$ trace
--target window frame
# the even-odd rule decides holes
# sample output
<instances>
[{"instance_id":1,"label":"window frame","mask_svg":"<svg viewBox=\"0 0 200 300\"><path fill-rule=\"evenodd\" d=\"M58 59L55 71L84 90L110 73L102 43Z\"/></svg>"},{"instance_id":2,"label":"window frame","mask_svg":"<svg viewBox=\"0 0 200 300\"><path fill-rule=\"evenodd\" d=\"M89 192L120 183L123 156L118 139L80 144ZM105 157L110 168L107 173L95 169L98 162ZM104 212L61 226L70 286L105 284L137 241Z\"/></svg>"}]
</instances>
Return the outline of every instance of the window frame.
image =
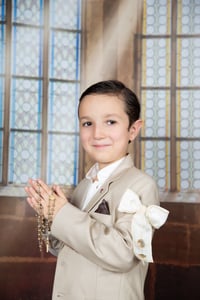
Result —
<instances>
[{"instance_id":1,"label":"window frame","mask_svg":"<svg viewBox=\"0 0 200 300\"><path fill-rule=\"evenodd\" d=\"M6 20L1 22L1 23L6 25L5 37L5 82L4 80L5 93L3 103L4 112L3 115L3 140L2 163L2 181L0 184L0 196L3 195L13 196L17 195L24 196L24 184L13 184L8 182L9 164L9 141L11 129L10 128L10 107L11 89L10 89L12 78L18 78L18 76L12 75L11 71L12 65L11 59L12 51L12 1L6 1L6 5L5 9L6 13ZM51 80L56 81L56 79L52 79L49 75L49 62L50 28L50 0L44 0L44 24L40 26L26 25L29 27L43 28L43 54L42 77L35 78L43 80L42 91L42 122L41 129L37 129L36 132L41 133L41 177L45 182L47 178L47 161L48 135L52 133L52 131L48 129L48 91L48 85ZM79 148L78 173L77 175L79 179L83 168L83 159L82 150ZM83 11L81 6L81 28L76 30L69 30L72 32L78 32L81 36L81 44L82 42L82 30L83 20L82 22ZM79 75L79 80L63 80L64 82L71 83L78 83L81 87L81 68L80 66ZM63 186L64 189L70 190L74 187L70 185L71 186ZM80 61L82 61L82 54L80 51ZM35 132L35 130L28 130L28 132ZM62 83L62 78L58 80ZM22 79L27 77L20 76ZM16 24L20 26L20 22ZM20 128L16 131L20 132ZM34 80L34 77L30 78ZM24 23L23 26L26 26Z\"/></svg>"},{"instance_id":2,"label":"window frame","mask_svg":"<svg viewBox=\"0 0 200 300\"><path fill-rule=\"evenodd\" d=\"M200 92L200 87L196 86L182 86L180 87L176 85L177 81L177 41L181 38L196 37L200 38L200 34L177 34L178 5L178 1L171 0L171 9L172 13L171 24L171 30L170 34L161 35L155 34L143 34L143 14L141 14L141 18L138 22L137 27L136 34L134 37L135 59L134 70L135 78L134 87L141 100L142 95L142 91L146 89L157 90L163 90L163 87L147 87L142 86L142 43L143 39L158 38L170 38L171 46L170 52L171 54L171 59L170 63L171 71L171 82L169 87L165 86L164 89L165 91L169 91L171 100L170 107L170 136L161 138L151 137L153 138L145 137L140 135L135 144L135 150L136 154L135 161L137 167L141 168L142 164L141 159L141 142L149 140L162 140L170 142L170 177L169 190L161 192L161 199L164 201L170 201L193 202L200 201L200 197L199 190L195 189L191 191L178 191L177 168L177 142L184 141L200 141L200 138L186 137L178 137L176 130L176 109L177 111L176 102L176 93L185 89L190 90L199 90ZM143 10L143 0L142 2L142 12Z\"/></svg>"}]
</instances>

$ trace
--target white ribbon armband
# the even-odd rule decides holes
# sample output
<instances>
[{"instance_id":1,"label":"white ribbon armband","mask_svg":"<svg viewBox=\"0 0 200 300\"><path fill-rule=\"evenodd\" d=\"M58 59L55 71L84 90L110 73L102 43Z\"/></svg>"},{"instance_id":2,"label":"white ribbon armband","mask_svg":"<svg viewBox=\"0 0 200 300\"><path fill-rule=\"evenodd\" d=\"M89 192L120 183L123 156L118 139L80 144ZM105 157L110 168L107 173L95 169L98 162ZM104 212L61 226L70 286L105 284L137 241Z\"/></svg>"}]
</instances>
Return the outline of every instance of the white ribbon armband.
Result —
<instances>
[{"instance_id":1,"label":"white ribbon armband","mask_svg":"<svg viewBox=\"0 0 200 300\"><path fill-rule=\"evenodd\" d=\"M133 240L133 250L136 257L144 262L153 262L152 251L152 242L153 228L157 229L161 227L166 221L169 213L169 211L159 206L155 205L151 205L147 207L142 204L137 194L128 188L121 200L118 210L125 213L132 213L133 215L131 227L132 236Z\"/></svg>"}]
</instances>

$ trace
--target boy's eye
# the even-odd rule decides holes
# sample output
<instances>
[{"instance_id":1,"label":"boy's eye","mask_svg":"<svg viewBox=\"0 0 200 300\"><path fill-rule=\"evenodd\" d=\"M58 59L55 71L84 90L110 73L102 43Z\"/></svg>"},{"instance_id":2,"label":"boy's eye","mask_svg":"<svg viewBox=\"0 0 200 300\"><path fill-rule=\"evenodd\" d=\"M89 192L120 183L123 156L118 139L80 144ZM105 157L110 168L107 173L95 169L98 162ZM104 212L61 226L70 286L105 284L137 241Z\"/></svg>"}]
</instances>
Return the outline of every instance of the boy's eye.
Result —
<instances>
[{"instance_id":1,"label":"boy's eye","mask_svg":"<svg viewBox=\"0 0 200 300\"><path fill-rule=\"evenodd\" d=\"M117 122L113 120L108 120L107 123L109 125L115 124Z\"/></svg>"},{"instance_id":2,"label":"boy's eye","mask_svg":"<svg viewBox=\"0 0 200 300\"><path fill-rule=\"evenodd\" d=\"M87 127L92 125L92 122L88 121L86 123L85 121L82 125L83 127Z\"/></svg>"}]
</instances>

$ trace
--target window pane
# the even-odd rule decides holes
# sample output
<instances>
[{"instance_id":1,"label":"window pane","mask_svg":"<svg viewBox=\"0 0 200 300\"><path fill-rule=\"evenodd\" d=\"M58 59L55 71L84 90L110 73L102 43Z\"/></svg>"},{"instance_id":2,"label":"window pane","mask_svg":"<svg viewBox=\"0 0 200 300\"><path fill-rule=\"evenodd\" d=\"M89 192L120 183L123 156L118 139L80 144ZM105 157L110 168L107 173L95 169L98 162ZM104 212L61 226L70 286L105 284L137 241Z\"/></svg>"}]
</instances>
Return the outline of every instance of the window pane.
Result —
<instances>
[{"instance_id":1,"label":"window pane","mask_svg":"<svg viewBox=\"0 0 200 300\"><path fill-rule=\"evenodd\" d=\"M184 91L177 92L177 135L178 137L187 138L199 138L200 136L200 108L199 91L184 90Z\"/></svg>"},{"instance_id":2,"label":"window pane","mask_svg":"<svg viewBox=\"0 0 200 300\"><path fill-rule=\"evenodd\" d=\"M19 23L35 25L39 25L42 24L43 20L42 8L43 4L43 0L18 0L13 0L13 21Z\"/></svg>"},{"instance_id":3,"label":"window pane","mask_svg":"<svg viewBox=\"0 0 200 300\"><path fill-rule=\"evenodd\" d=\"M144 123L142 128L141 135L145 137L169 137L170 133L170 96L169 91L153 90L149 90L147 91L143 91L142 94L142 120L144 120Z\"/></svg>"},{"instance_id":4,"label":"window pane","mask_svg":"<svg viewBox=\"0 0 200 300\"><path fill-rule=\"evenodd\" d=\"M76 64L79 63L79 54L80 34L72 32L53 31L51 37L51 58L50 75L52 78L56 78L65 80L79 80L79 65Z\"/></svg>"},{"instance_id":5,"label":"window pane","mask_svg":"<svg viewBox=\"0 0 200 300\"><path fill-rule=\"evenodd\" d=\"M80 23L81 1L79 0L70 0L66 1L60 0L51 0L51 26L53 27L67 29L76 29L74 30L80 29Z\"/></svg>"},{"instance_id":6,"label":"window pane","mask_svg":"<svg viewBox=\"0 0 200 300\"><path fill-rule=\"evenodd\" d=\"M12 90L11 113L11 128L20 129L32 130L36 130L41 129L41 115L42 109L41 105L42 99L41 82L37 80L18 79L13 80Z\"/></svg>"},{"instance_id":7,"label":"window pane","mask_svg":"<svg viewBox=\"0 0 200 300\"><path fill-rule=\"evenodd\" d=\"M1 24L0 25L0 130L2 130L3 124L3 116L4 110L3 112L4 102L4 98L5 94L4 89L5 68L5 26ZM2 9L1 5L0 8L1 9ZM2 13L3 15L3 12Z\"/></svg>"},{"instance_id":8,"label":"window pane","mask_svg":"<svg viewBox=\"0 0 200 300\"><path fill-rule=\"evenodd\" d=\"M50 97L49 114L49 131L72 132L77 132L77 95L78 91L76 91L77 87L77 84L58 82L51 82L50 84L49 99Z\"/></svg>"},{"instance_id":9,"label":"window pane","mask_svg":"<svg viewBox=\"0 0 200 300\"><path fill-rule=\"evenodd\" d=\"M161 191L167 190L169 189L170 173L170 157L169 142L163 141L159 141L149 140L141 143L142 157L142 169L148 174L153 177L156 181Z\"/></svg>"},{"instance_id":10,"label":"window pane","mask_svg":"<svg viewBox=\"0 0 200 300\"><path fill-rule=\"evenodd\" d=\"M51 82L50 87L49 95L50 101L48 117L49 116L48 128L49 132L53 132L49 134L48 149L48 164L49 168L47 176L48 180L48 183L54 183L56 182L61 184L74 185L77 183L78 155L78 145L79 141L78 130L77 105L77 101L79 93L79 85L71 83Z\"/></svg>"},{"instance_id":11,"label":"window pane","mask_svg":"<svg viewBox=\"0 0 200 300\"><path fill-rule=\"evenodd\" d=\"M1 131L3 126L3 122L4 106L4 78L0 78L0 129Z\"/></svg>"},{"instance_id":12,"label":"window pane","mask_svg":"<svg viewBox=\"0 0 200 300\"><path fill-rule=\"evenodd\" d=\"M40 178L41 161L40 157L41 149L41 134L37 133L19 132L11 132L10 139L9 165L9 183L23 184L27 183L29 178Z\"/></svg>"},{"instance_id":13,"label":"window pane","mask_svg":"<svg viewBox=\"0 0 200 300\"><path fill-rule=\"evenodd\" d=\"M178 3L178 25L179 23L178 29L178 33L181 34L199 34L200 30L200 1L198 0L179 0Z\"/></svg>"},{"instance_id":14,"label":"window pane","mask_svg":"<svg viewBox=\"0 0 200 300\"><path fill-rule=\"evenodd\" d=\"M149 39L144 39L143 41L142 48L143 46L142 53L142 85L145 86L169 86L170 84L170 40L168 39L153 38Z\"/></svg>"},{"instance_id":15,"label":"window pane","mask_svg":"<svg viewBox=\"0 0 200 300\"><path fill-rule=\"evenodd\" d=\"M143 33L146 34L169 34L170 32L171 16L170 11L171 13L170 7L171 1L167 0L148 0L148 5L145 0L143 3L144 7L143 19L144 17L143 24Z\"/></svg>"},{"instance_id":16,"label":"window pane","mask_svg":"<svg viewBox=\"0 0 200 300\"><path fill-rule=\"evenodd\" d=\"M200 86L200 38L183 38L177 40L178 49L177 54L177 85L180 86Z\"/></svg>"},{"instance_id":17,"label":"window pane","mask_svg":"<svg viewBox=\"0 0 200 300\"><path fill-rule=\"evenodd\" d=\"M177 172L179 176L180 180L179 181L179 189L184 191L185 190L199 190L200 184L199 186L200 180L200 141L182 141L178 143L177 148Z\"/></svg>"},{"instance_id":18,"label":"window pane","mask_svg":"<svg viewBox=\"0 0 200 300\"><path fill-rule=\"evenodd\" d=\"M78 140L76 136L72 135L66 135L62 134L58 135L50 134L49 136L48 151L48 163L49 167L48 174L48 183L58 183L68 185L75 185L77 182L76 174L77 169L78 147Z\"/></svg>"},{"instance_id":19,"label":"window pane","mask_svg":"<svg viewBox=\"0 0 200 300\"><path fill-rule=\"evenodd\" d=\"M6 0L2 1L3 0L0 0L0 19L1 21L5 21L5 14L6 6L5 8L6 4Z\"/></svg>"},{"instance_id":20,"label":"window pane","mask_svg":"<svg viewBox=\"0 0 200 300\"><path fill-rule=\"evenodd\" d=\"M1 24L0 25L0 75L2 75L5 71L5 25Z\"/></svg>"},{"instance_id":21,"label":"window pane","mask_svg":"<svg viewBox=\"0 0 200 300\"><path fill-rule=\"evenodd\" d=\"M28 76L32 77L33 76L41 76L42 71L41 66L41 62L42 58L41 53L42 53L41 44L41 34L42 34L40 29L32 28L25 27L15 26L13 30L13 74L15 75Z\"/></svg>"},{"instance_id":22,"label":"window pane","mask_svg":"<svg viewBox=\"0 0 200 300\"><path fill-rule=\"evenodd\" d=\"M3 154L3 132L4 112L4 98L5 94L4 89L5 67L5 28L6 28L4 24L0 24L0 182L2 182L2 174ZM3 21L5 20L5 1L0 1L0 20Z\"/></svg>"}]
</instances>

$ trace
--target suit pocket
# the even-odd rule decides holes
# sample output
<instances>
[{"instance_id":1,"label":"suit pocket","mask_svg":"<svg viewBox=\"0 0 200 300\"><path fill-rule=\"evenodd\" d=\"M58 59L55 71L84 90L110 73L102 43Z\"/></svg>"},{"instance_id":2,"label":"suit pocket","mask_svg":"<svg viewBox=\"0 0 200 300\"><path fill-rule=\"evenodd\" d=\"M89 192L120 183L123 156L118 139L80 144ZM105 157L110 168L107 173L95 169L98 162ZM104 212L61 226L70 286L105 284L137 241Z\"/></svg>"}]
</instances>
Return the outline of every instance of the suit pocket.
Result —
<instances>
[{"instance_id":1,"label":"suit pocket","mask_svg":"<svg viewBox=\"0 0 200 300\"><path fill-rule=\"evenodd\" d=\"M101 203L99 205L95 211L97 213L103 214L110 215L110 211L108 203L104 198Z\"/></svg>"},{"instance_id":2,"label":"suit pocket","mask_svg":"<svg viewBox=\"0 0 200 300\"><path fill-rule=\"evenodd\" d=\"M113 224L113 219L112 215L104 214L96 212L90 212L90 216L94 218L96 220L104 224L109 227L111 227Z\"/></svg>"}]
</instances>

